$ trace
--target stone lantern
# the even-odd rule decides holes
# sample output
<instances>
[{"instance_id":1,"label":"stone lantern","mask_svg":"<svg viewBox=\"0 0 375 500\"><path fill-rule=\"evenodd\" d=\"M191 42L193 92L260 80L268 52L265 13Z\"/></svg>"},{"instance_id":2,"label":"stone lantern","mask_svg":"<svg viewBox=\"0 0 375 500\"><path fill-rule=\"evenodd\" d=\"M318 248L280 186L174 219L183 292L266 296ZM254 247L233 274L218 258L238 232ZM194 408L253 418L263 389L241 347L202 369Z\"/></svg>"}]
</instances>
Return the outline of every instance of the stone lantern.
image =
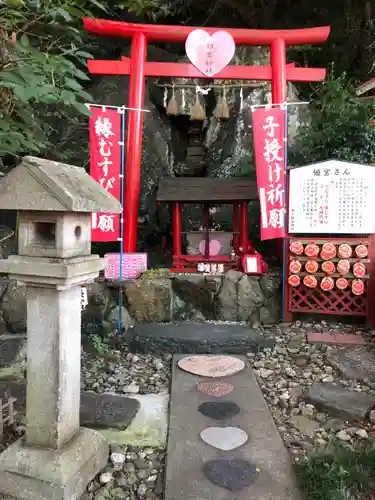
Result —
<instances>
[{"instance_id":1,"label":"stone lantern","mask_svg":"<svg viewBox=\"0 0 375 500\"><path fill-rule=\"evenodd\" d=\"M8 274L10 278L25 284L27 288L27 362L26 435L6 449L0 456L0 494L24 500L71 500L79 498L87 484L106 463L108 458L108 444L99 432L80 427L80 386L81 318L80 293L83 284L93 281L105 266L105 260L91 254L91 212L121 213L121 205L81 168L28 156L21 164L8 174L0 183L0 209L17 210L19 214L18 235L18 254L0 261L0 272Z\"/></svg>"}]
</instances>

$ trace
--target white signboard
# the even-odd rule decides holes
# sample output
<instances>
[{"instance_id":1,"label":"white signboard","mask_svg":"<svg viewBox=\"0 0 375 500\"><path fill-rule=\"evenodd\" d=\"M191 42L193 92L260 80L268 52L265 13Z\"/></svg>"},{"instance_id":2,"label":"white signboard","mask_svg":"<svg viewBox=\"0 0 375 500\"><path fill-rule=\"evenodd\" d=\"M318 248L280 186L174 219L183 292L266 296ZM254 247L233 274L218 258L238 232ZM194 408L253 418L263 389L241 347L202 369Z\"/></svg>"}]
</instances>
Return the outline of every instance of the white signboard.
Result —
<instances>
[{"instance_id":1,"label":"white signboard","mask_svg":"<svg viewBox=\"0 0 375 500\"><path fill-rule=\"evenodd\" d=\"M289 234L325 234L329 233L344 234L373 234L375 230L375 167L373 166L331 160L290 170L289 197Z\"/></svg>"}]
</instances>

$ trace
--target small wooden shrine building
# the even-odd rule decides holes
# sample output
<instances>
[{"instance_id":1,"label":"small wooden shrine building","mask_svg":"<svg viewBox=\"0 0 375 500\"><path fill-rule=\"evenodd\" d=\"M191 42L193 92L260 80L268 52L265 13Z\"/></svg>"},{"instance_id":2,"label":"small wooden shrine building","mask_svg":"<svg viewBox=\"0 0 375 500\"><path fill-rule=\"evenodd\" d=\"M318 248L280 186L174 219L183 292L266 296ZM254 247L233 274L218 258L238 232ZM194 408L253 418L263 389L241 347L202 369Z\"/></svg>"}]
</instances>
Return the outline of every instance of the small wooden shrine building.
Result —
<instances>
[{"instance_id":1,"label":"small wooden shrine building","mask_svg":"<svg viewBox=\"0 0 375 500\"><path fill-rule=\"evenodd\" d=\"M252 245L248 238L248 203L258 199L257 187L256 182L243 177L227 178L167 177L160 179L157 197L158 204L167 203L172 205L173 215L173 266L172 271L179 272L197 272L202 265L209 265L218 266L225 271L231 269L242 270L242 257ZM210 205L229 204L233 205L233 215L232 234L213 230L208 227ZM202 206L202 230L192 232L182 233L181 215L184 204L198 204ZM182 235L191 236L193 233L198 237L197 251L182 253ZM229 245L222 245L219 237L230 234Z\"/></svg>"}]
</instances>

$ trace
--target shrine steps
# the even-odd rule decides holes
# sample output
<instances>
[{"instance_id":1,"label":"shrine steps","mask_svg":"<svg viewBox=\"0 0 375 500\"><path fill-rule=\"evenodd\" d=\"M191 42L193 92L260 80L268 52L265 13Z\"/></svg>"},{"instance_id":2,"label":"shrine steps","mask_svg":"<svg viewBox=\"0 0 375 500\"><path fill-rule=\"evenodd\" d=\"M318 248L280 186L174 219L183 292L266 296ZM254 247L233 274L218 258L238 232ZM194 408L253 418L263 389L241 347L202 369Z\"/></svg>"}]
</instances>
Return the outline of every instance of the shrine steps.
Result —
<instances>
[{"instance_id":1,"label":"shrine steps","mask_svg":"<svg viewBox=\"0 0 375 500\"><path fill-rule=\"evenodd\" d=\"M131 352L152 353L158 354L164 352L175 354L179 353L216 354L244 354L248 352L256 353L267 347L272 347L275 343L273 337L262 335L259 331L237 324L202 323L183 322L179 323L160 323L138 324L132 330L132 336L130 342Z\"/></svg>"}]
</instances>

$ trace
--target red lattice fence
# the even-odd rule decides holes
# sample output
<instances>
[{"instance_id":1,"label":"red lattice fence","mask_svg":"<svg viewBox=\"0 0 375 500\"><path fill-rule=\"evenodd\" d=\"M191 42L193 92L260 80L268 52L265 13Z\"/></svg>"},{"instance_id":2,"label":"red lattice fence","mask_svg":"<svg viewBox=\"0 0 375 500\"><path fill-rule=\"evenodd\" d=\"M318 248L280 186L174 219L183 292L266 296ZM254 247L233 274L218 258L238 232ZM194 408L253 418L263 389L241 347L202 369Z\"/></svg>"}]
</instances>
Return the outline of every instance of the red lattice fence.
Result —
<instances>
[{"instance_id":1,"label":"red lattice fence","mask_svg":"<svg viewBox=\"0 0 375 500\"><path fill-rule=\"evenodd\" d=\"M291 237L287 240L288 255L287 253L287 275L285 280L285 284L287 316L291 319L292 313L311 313L339 315L367 316L368 304L370 274L369 273L370 259L361 259L355 258L349 259L352 263L360 261L366 265L367 273L362 279L364 284L364 293L359 296L353 294L351 287L352 280L357 278L351 273L344 275L349 284L347 289L343 290L335 288L330 291L324 291L318 287L314 288L309 288L302 283L303 277L311 273L304 271L297 273L301 278L301 284L295 287L290 286L287 281L289 274L289 264L291 260L299 260L304 263L308 258L305 256L297 256L289 251L289 247L292 242L298 241L305 245L310 243L314 243L321 246L325 243L330 242L337 246L343 243L351 245L354 253L354 249L357 245L361 244L369 246L369 239L365 238L349 238L310 239ZM313 274L318 280L327 275L323 272L318 272ZM330 275L333 279L341 276L338 272ZM321 264L324 260L317 256L316 260ZM330 259L337 262L340 258Z\"/></svg>"}]
</instances>

